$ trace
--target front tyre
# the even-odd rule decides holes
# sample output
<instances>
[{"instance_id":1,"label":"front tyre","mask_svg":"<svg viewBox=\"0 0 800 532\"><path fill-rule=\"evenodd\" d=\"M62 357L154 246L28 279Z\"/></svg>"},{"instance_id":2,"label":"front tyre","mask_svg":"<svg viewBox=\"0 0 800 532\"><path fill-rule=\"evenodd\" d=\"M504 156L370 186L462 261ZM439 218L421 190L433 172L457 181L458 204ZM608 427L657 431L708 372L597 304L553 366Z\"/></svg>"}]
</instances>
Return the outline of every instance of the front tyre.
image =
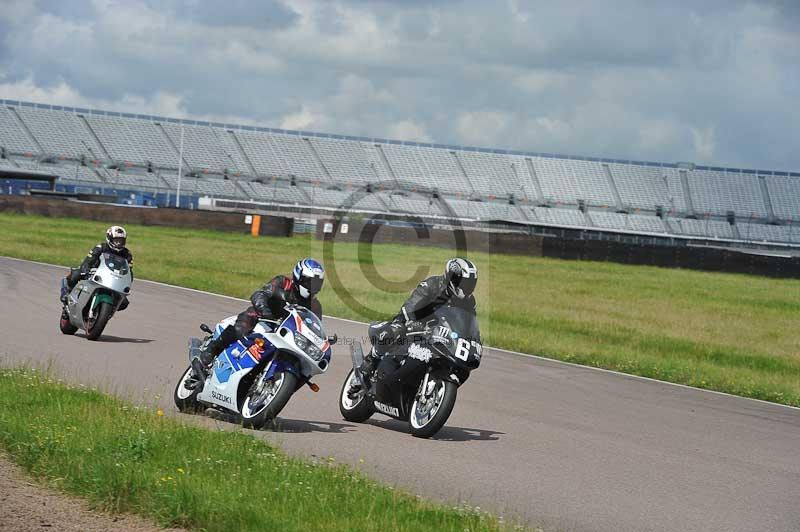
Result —
<instances>
[{"instance_id":1,"label":"front tyre","mask_svg":"<svg viewBox=\"0 0 800 532\"><path fill-rule=\"evenodd\" d=\"M258 377L249 388L243 402L241 410L242 425L246 428L260 429L277 416L285 406L297 387L297 377L289 371L278 371L270 379L265 380L263 374Z\"/></svg>"},{"instance_id":2,"label":"front tyre","mask_svg":"<svg viewBox=\"0 0 800 532\"><path fill-rule=\"evenodd\" d=\"M457 393L457 386L452 382L430 376L424 390L421 384L412 404L409 421L410 431L413 436L423 438L429 438L443 427L450 415L455 404Z\"/></svg>"},{"instance_id":3,"label":"front tyre","mask_svg":"<svg viewBox=\"0 0 800 532\"><path fill-rule=\"evenodd\" d=\"M362 389L351 399L350 394L351 388L358 384L358 380L355 368L349 372L344 382L340 394L339 408L341 414L346 421L361 423L365 421L371 416L373 412L366 396L366 389Z\"/></svg>"},{"instance_id":4,"label":"front tyre","mask_svg":"<svg viewBox=\"0 0 800 532\"><path fill-rule=\"evenodd\" d=\"M72 335L79 329L70 323L69 317L65 308L62 312L60 319L60 330L63 334L68 335Z\"/></svg>"},{"instance_id":5,"label":"front tyre","mask_svg":"<svg viewBox=\"0 0 800 532\"><path fill-rule=\"evenodd\" d=\"M113 306L105 301L98 304L94 318L87 320L86 325L86 338L93 341L97 340L101 335L108 321L111 317L113 313Z\"/></svg>"},{"instance_id":6,"label":"front tyre","mask_svg":"<svg viewBox=\"0 0 800 532\"><path fill-rule=\"evenodd\" d=\"M193 369L191 364L179 381L174 392L174 401L179 411L183 413L195 413L199 410L201 406L197 399L197 397L203 386L203 382L198 382L193 376Z\"/></svg>"}]
</instances>

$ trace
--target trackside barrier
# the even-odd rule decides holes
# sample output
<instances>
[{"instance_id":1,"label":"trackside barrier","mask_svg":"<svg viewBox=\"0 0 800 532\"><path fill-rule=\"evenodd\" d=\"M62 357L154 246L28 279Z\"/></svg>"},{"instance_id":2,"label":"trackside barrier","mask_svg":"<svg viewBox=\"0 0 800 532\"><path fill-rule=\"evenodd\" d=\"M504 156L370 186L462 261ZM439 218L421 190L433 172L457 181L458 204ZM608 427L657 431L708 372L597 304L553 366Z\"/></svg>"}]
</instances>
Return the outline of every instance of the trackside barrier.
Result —
<instances>
[{"instance_id":1,"label":"trackside barrier","mask_svg":"<svg viewBox=\"0 0 800 532\"><path fill-rule=\"evenodd\" d=\"M134 224L214 230L247 234L252 234L253 225L245 222L249 214L168 208L142 208L109 204L89 203L62 199L25 196L14 196L0 195L0 212L9 212L21 214L31 214L55 217L69 217L123 224ZM293 236L293 218L261 215L257 225L257 234L263 236Z\"/></svg>"},{"instance_id":2,"label":"trackside barrier","mask_svg":"<svg viewBox=\"0 0 800 532\"><path fill-rule=\"evenodd\" d=\"M316 237L319 239L368 243L395 243L456 249L454 232L463 233L460 237L469 251L548 257L571 260L605 261L618 263L749 274L781 278L800 278L800 256L791 256L787 253L740 250L727 248L693 245L682 243L670 245L622 242L607 240L579 238L580 232L566 233L562 236L548 236L505 232L485 232L465 228L453 229L437 228L432 226L408 227L384 224L348 222L348 232L342 233L338 219L318 220Z\"/></svg>"}]
</instances>

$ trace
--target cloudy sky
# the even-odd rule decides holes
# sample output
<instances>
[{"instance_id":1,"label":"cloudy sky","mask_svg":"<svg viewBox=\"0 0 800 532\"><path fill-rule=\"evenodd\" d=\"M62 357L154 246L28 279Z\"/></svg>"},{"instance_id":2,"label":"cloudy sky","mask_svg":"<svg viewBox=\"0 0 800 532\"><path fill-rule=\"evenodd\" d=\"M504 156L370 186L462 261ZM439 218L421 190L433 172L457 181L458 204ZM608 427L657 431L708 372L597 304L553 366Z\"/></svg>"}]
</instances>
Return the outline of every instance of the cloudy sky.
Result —
<instances>
[{"instance_id":1,"label":"cloudy sky","mask_svg":"<svg viewBox=\"0 0 800 532\"><path fill-rule=\"evenodd\" d=\"M800 171L800 1L674 0L669 2L572 0L567 2L513 0L473 1L262 0L257 2L204 0L0 0L0 97L51 103L347 134L595 156L702 163Z\"/></svg>"}]
</instances>

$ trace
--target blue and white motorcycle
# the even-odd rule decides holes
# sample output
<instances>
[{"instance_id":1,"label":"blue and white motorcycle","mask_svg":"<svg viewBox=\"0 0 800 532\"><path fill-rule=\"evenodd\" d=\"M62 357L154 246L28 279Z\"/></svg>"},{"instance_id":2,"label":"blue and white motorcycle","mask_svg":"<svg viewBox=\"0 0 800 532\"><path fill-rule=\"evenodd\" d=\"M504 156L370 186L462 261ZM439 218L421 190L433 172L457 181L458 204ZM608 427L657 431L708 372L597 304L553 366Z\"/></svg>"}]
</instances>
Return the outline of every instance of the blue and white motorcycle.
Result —
<instances>
[{"instance_id":1,"label":"blue and white motorcycle","mask_svg":"<svg viewBox=\"0 0 800 532\"><path fill-rule=\"evenodd\" d=\"M174 394L175 404L181 412L195 412L204 407L237 413L245 427L259 429L276 417L285 406L292 395L304 385L308 385L315 393L320 388L310 380L313 376L324 373L329 368L332 352L331 347L336 341L336 336L326 336L319 318L304 306L287 306L289 314L284 320L260 320L251 333L228 346L217 358L205 379L197 380L190 362L208 342L218 337L227 326L235 322L236 316L229 317L217 324L213 331L205 324L200 329L209 334L205 339L191 338L189 344L190 365L177 384Z\"/></svg>"}]
</instances>

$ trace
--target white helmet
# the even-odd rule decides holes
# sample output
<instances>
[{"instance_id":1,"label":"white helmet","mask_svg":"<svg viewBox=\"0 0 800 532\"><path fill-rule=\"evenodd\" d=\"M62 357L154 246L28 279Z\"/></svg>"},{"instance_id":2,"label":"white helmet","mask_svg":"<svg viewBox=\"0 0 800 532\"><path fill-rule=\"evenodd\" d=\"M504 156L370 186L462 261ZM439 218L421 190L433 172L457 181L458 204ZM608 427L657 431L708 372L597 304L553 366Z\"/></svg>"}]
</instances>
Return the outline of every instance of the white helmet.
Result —
<instances>
[{"instance_id":1,"label":"white helmet","mask_svg":"<svg viewBox=\"0 0 800 532\"><path fill-rule=\"evenodd\" d=\"M468 260L460 258L454 258L447 261L445 275L450 293L456 297L462 299L469 296L473 293L477 283L477 268L474 263Z\"/></svg>"},{"instance_id":2,"label":"white helmet","mask_svg":"<svg viewBox=\"0 0 800 532\"><path fill-rule=\"evenodd\" d=\"M108 245L113 251L121 251L126 245L127 234L125 229L120 226L110 226L106 232L106 237Z\"/></svg>"}]
</instances>

